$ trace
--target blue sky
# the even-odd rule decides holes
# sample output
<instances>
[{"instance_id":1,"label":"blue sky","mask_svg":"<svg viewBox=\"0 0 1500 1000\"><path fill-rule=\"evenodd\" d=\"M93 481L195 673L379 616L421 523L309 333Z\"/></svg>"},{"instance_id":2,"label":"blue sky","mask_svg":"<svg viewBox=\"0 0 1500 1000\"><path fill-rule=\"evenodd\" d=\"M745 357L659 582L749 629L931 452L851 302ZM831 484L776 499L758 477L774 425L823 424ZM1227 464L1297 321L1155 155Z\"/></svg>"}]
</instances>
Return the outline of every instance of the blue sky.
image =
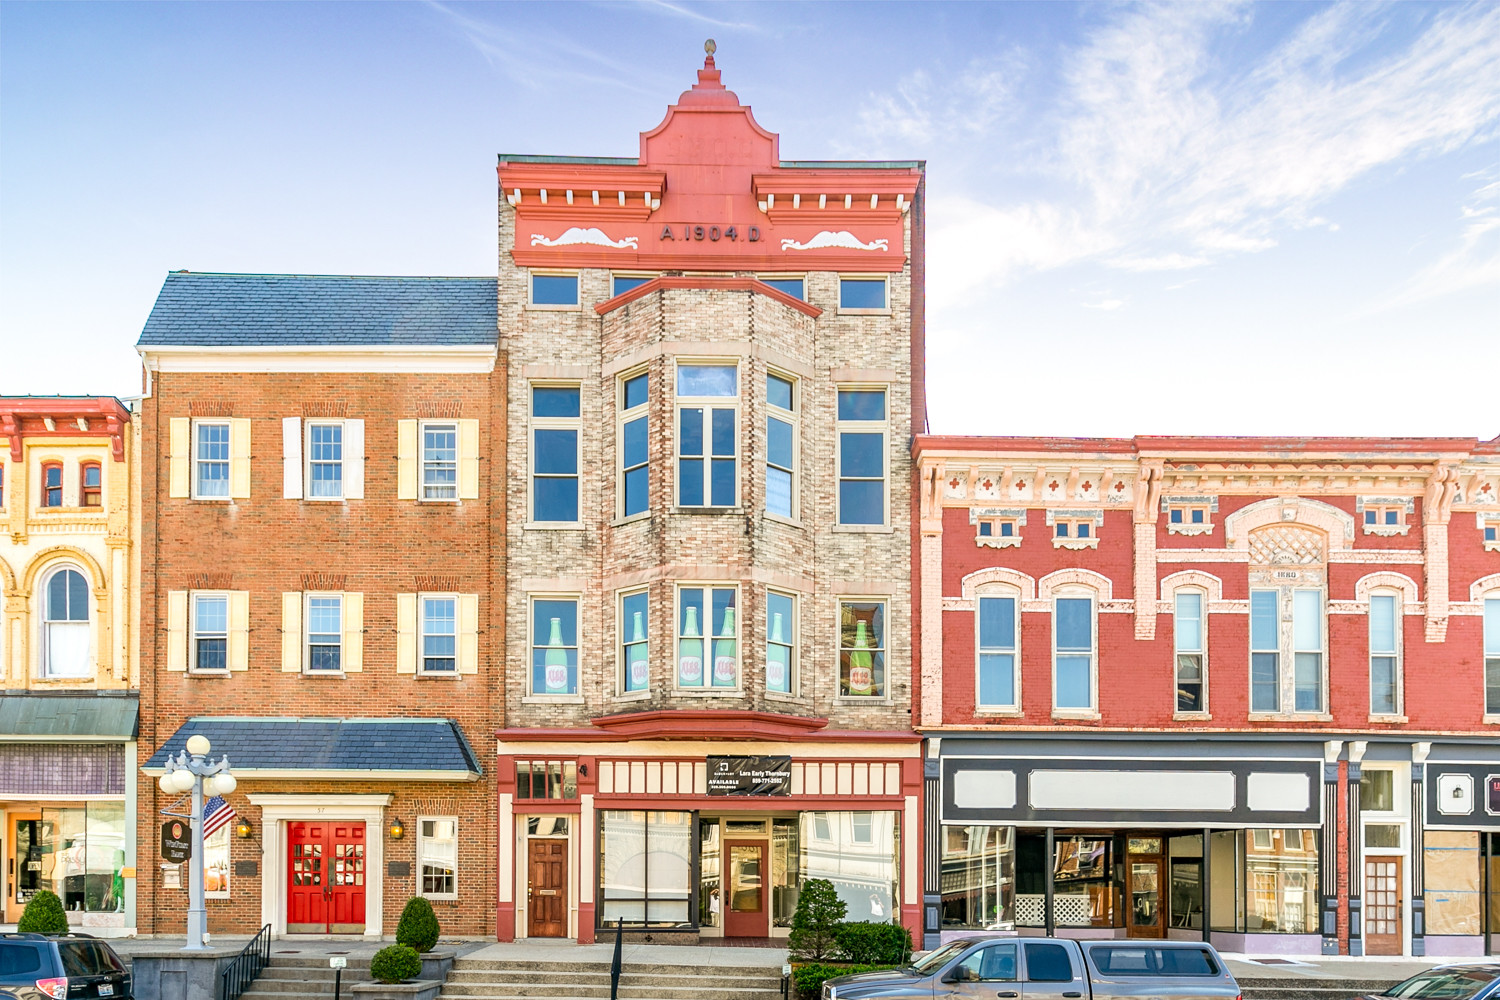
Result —
<instances>
[{"instance_id":1,"label":"blue sky","mask_svg":"<svg viewBox=\"0 0 1500 1000\"><path fill-rule=\"evenodd\" d=\"M784 158L924 158L929 166L931 420L934 432L1087 435L1174 433L1500 435L1500 4L711 4L670 3L10 4L0 5L0 393L137 393L136 339L167 270L407 274L495 274L495 154L505 151L630 156L701 65L703 38L714 36L724 80L779 134Z\"/></svg>"}]
</instances>

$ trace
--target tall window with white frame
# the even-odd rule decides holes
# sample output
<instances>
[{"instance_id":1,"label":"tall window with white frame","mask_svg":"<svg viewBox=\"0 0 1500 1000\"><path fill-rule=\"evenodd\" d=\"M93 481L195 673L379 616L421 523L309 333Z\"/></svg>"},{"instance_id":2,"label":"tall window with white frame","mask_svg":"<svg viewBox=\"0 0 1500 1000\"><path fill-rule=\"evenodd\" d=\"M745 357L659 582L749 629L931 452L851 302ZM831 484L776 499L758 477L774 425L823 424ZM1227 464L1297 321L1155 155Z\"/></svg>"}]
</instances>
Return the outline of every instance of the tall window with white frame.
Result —
<instances>
[{"instance_id":1,"label":"tall window with white frame","mask_svg":"<svg viewBox=\"0 0 1500 1000\"><path fill-rule=\"evenodd\" d=\"M739 686L739 670L737 608L737 588L683 585L678 587L677 636L678 663L677 684L678 689L733 689Z\"/></svg>"},{"instance_id":2,"label":"tall window with white frame","mask_svg":"<svg viewBox=\"0 0 1500 1000\"><path fill-rule=\"evenodd\" d=\"M839 662L840 696L882 698L887 697L886 638L887 601L882 600L840 600L839 605Z\"/></svg>"},{"instance_id":3,"label":"tall window with white frame","mask_svg":"<svg viewBox=\"0 0 1500 1000\"><path fill-rule=\"evenodd\" d=\"M767 591L767 637L765 685L767 691L790 695L796 691L795 673L797 668L796 642L797 630L796 610L797 602L795 596L775 591Z\"/></svg>"},{"instance_id":4,"label":"tall window with white frame","mask_svg":"<svg viewBox=\"0 0 1500 1000\"><path fill-rule=\"evenodd\" d=\"M580 521L579 485L581 414L581 391L579 385L532 385L531 390L532 470L532 521L536 523L574 524Z\"/></svg>"},{"instance_id":5,"label":"tall window with white frame","mask_svg":"<svg viewBox=\"0 0 1500 1000\"><path fill-rule=\"evenodd\" d=\"M1253 590L1250 595L1251 695L1250 711L1255 712L1276 712L1280 710L1280 687L1281 665L1279 631L1279 596L1276 590Z\"/></svg>"},{"instance_id":6,"label":"tall window with white frame","mask_svg":"<svg viewBox=\"0 0 1500 1000\"><path fill-rule=\"evenodd\" d=\"M839 388L837 395L838 524L843 525L884 525L886 521L886 441L887 393L884 388L851 388Z\"/></svg>"},{"instance_id":7,"label":"tall window with white frame","mask_svg":"<svg viewBox=\"0 0 1500 1000\"><path fill-rule=\"evenodd\" d=\"M1321 712L1323 708L1322 686L1324 651L1323 604L1322 591L1297 588L1292 595L1294 658L1294 710L1298 712Z\"/></svg>"},{"instance_id":8,"label":"tall window with white frame","mask_svg":"<svg viewBox=\"0 0 1500 1000\"><path fill-rule=\"evenodd\" d=\"M617 487L619 498L619 516L628 517L645 512L649 505L649 470L648 415L649 376L645 371L621 379L619 387L619 477Z\"/></svg>"},{"instance_id":9,"label":"tall window with white frame","mask_svg":"<svg viewBox=\"0 0 1500 1000\"><path fill-rule=\"evenodd\" d=\"M343 447L344 427L342 422L325 422L307 421L308 471L308 497L319 499L337 499L343 497Z\"/></svg>"},{"instance_id":10,"label":"tall window with white frame","mask_svg":"<svg viewBox=\"0 0 1500 1000\"><path fill-rule=\"evenodd\" d=\"M767 445L765 498L766 512L788 518L795 517L795 465L797 439L796 396L797 386L793 380L770 372L766 378L767 400Z\"/></svg>"},{"instance_id":11,"label":"tall window with white frame","mask_svg":"<svg viewBox=\"0 0 1500 1000\"><path fill-rule=\"evenodd\" d=\"M1287 704L1295 713L1320 713L1324 711L1324 667L1326 660L1326 630L1324 624L1324 595L1322 590L1297 588L1288 590L1251 590L1251 712L1282 712ZM1291 677L1286 677L1281 664L1291 663Z\"/></svg>"},{"instance_id":12,"label":"tall window with white frame","mask_svg":"<svg viewBox=\"0 0 1500 1000\"><path fill-rule=\"evenodd\" d=\"M1195 590L1180 590L1175 593L1174 631L1176 690L1176 711L1180 713L1198 713L1206 711L1206 653L1204 603L1203 592Z\"/></svg>"},{"instance_id":13,"label":"tall window with white frame","mask_svg":"<svg viewBox=\"0 0 1500 1000\"><path fill-rule=\"evenodd\" d=\"M457 599L451 595L423 595L421 599L421 628L422 672L432 674L453 674L456 669L456 617Z\"/></svg>"},{"instance_id":14,"label":"tall window with white frame","mask_svg":"<svg viewBox=\"0 0 1500 1000\"><path fill-rule=\"evenodd\" d=\"M977 600L978 706L980 710L1015 711L1019 706L1017 687L1017 619L1018 601L1014 595L980 595Z\"/></svg>"},{"instance_id":15,"label":"tall window with white frame","mask_svg":"<svg viewBox=\"0 0 1500 1000\"><path fill-rule=\"evenodd\" d=\"M200 498L228 498L230 489L230 426L228 422L197 422L195 426L195 484L196 496Z\"/></svg>"},{"instance_id":16,"label":"tall window with white frame","mask_svg":"<svg viewBox=\"0 0 1500 1000\"><path fill-rule=\"evenodd\" d=\"M642 590L621 595L620 601L621 649L621 674L620 690L624 693L647 691L649 687L649 647L648 642L649 620L648 591Z\"/></svg>"},{"instance_id":17,"label":"tall window with white frame","mask_svg":"<svg viewBox=\"0 0 1500 1000\"><path fill-rule=\"evenodd\" d=\"M1484 603L1484 616L1483 621L1485 704L1485 716L1500 716L1500 595L1487 597Z\"/></svg>"},{"instance_id":18,"label":"tall window with white frame","mask_svg":"<svg viewBox=\"0 0 1500 1000\"><path fill-rule=\"evenodd\" d=\"M1370 671L1370 714L1392 716L1400 714L1400 655L1399 650L1400 602L1396 595L1388 593L1378 593L1370 595L1369 616Z\"/></svg>"},{"instance_id":19,"label":"tall window with white frame","mask_svg":"<svg viewBox=\"0 0 1500 1000\"><path fill-rule=\"evenodd\" d=\"M738 370L734 364L679 363L676 370L677 448L677 504L681 507L734 507L737 503L737 452Z\"/></svg>"},{"instance_id":20,"label":"tall window with white frame","mask_svg":"<svg viewBox=\"0 0 1500 1000\"><path fill-rule=\"evenodd\" d=\"M341 594L310 594L307 599L306 622L307 668L310 673L333 673L342 670L343 620L343 602Z\"/></svg>"},{"instance_id":21,"label":"tall window with white frame","mask_svg":"<svg viewBox=\"0 0 1500 1000\"><path fill-rule=\"evenodd\" d=\"M1054 708L1063 711L1089 711L1094 709L1094 686L1095 652L1094 621L1095 602L1092 596L1059 596L1054 602Z\"/></svg>"},{"instance_id":22,"label":"tall window with white frame","mask_svg":"<svg viewBox=\"0 0 1500 1000\"><path fill-rule=\"evenodd\" d=\"M456 833L457 821L456 817L420 817L418 824L418 854L420 894L426 898L456 899L457 838Z\"/></svg>"},{"instance_id":23,"label":"tall window with white frame","mask_svg":"<svg viewBox=\"0 0 1500 1000\"><path fill-rule=\"evenodd\" d=\"M192 608L192 669L207 672L223 672L227 667L228 611L228 597L224 594L199 593L193 595Z\"/></svg>"},{"instance_id":24,"label":"tall window with white frame","mask_svg":"<svg viewBox=\"0 0 1500 1000\"><path fill-rule=\"evenodd\" d=\"M457 481L458 429L455 423L423 423L422 428L422 499L427 500L452 500L457 498Z\"/></svg>"},{"instance_id":25,"label":"tall window with white frame","mask_svg":"<svg viewBox=\"0 0 1500 1000\"><path fill-rule=\"evenodd\" d=\"M578 642L578 616L579 600L575 597L539 597L531 598L532 637L531 690L532 695L566 696L578 694L579 651Z\"/></svg>"},{"instance_id":26,"label":"tall window with white frame","mask_svg":"<svg viewBox=\"0 0 1500 1000\"><path fill-rule=\"evenodd\" d=\"M88 675L90 667L89 659L90 631L89 587L82 573L70 567L63 567L53 572L47 579L44 596L43 643L43 674L48 677L83 677Z\"/></svg>"}]
</instances>

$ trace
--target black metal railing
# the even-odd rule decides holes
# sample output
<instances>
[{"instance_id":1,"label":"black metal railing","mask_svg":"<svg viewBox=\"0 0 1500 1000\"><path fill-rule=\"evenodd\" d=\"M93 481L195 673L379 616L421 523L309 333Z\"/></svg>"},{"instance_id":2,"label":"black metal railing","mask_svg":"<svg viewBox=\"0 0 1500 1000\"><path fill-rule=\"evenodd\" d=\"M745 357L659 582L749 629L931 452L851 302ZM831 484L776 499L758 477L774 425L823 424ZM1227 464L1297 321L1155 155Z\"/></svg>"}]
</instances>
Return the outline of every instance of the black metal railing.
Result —
<instances>
[{"instance_id":1,"label":"black metal railing","mask_svg":"<svg viewBox=\"0 0 1500 1000\"><path fill-rule=\"evenodd\" d=\"M271 925L266 924L221 974L220 1000L238 1000L244 992L268 965L271 945Z\"/></svg>"}]
</instances>

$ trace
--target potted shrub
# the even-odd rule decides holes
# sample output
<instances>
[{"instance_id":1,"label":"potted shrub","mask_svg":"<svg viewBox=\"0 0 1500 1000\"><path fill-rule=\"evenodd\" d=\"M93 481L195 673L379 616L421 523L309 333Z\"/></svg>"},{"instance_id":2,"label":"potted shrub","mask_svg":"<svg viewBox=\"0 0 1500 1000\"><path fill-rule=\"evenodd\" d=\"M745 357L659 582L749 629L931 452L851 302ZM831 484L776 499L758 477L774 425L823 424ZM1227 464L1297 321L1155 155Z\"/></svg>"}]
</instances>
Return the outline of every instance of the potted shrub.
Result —
<instances>
[{"instance_id":1,"label":"potted shrub","mask_svg":"<svg viewBox=\"0 0 1500 1000\"><path fill-rule=\"evenodd\" d=\"M37 891L26 905L17 927L19 933L66 934L69 930L68 919L60 898L50 890L43 889Z\"/></svg>"},{"instance_id":2,"label":"potted shrub","mask_svg":"<svg viewBox=\"0 0 1500 1000\"><path fill-rule=\"evenodd\" d=\"M440 924L430 903L425 897L413 897L405 904L396 931L396 941L415 950L422 959L422 978L445 981L453 963L456 953L451 950L434 951L440 935Z\"/></svg>"},{"instance_id":3,"label":"potted shrub","mask_svg":"<svg viewBox=\"0 0 1500 1000\"><path fill-rule=\"evenodd\" d=\"M421 972L421 960L417 952L407 945L396 944L381 949L371 958L370 971L373 978L384 984L397 984L417 977Z\"/></svg>"}]
</instances>

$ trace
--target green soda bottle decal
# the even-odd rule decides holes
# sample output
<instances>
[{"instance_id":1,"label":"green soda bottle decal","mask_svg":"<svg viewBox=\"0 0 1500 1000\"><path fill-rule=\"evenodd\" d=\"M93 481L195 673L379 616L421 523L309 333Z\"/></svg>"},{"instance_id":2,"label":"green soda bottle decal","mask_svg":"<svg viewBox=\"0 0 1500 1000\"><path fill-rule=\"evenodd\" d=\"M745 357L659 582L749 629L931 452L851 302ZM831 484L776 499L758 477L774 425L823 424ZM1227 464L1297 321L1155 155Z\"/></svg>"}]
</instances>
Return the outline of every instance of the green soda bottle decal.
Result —
<instances>
[{"instance_id":1,"label":"green soda bottle decal","mask_svg":"<svg viewBox=\"0 0 1500 1000\"><path fill-rule=\"evenodd\" d=\"M850 665L848 682L850 695L873 695L872 654L868 651L867 626L863 620L857 620L853 652L850 653L849 661Z\"/></svg>"},{"instance_id":2,"label":"green soda bottle decal","mask_svg":"<svg viewBox=\"0 0 1500 1000\"><path fill-rule=\"evenodd\" d=\"M630 646L627 683L627 691L646 690L648 684L648 669L646 641L643 623L643 614L636 611L633 615L633 632Z\"/></svg>"},{"instance_id":3,"label":"green soda bottle decal","mask_svg":"<svg viewBox=\"0 0 1500 1000\"><path fill-rule=\"evenodd\" d=\"M734 687L737 679L736 641L733 637L735 626L734 607L725 608L721 633L724 637L716 640L712 682L715 687Z\"/></svg>"},{"instance_id":4,"label":"green soda bottle decal","mask_svg":"<svg viewBox=\"0 0 1500 1000\"><path fill-rule=\"evenodd\" d=\"M686 611L686 620L679 650L679 686L702 686L703 676L703 644L698 627L696 606L689 605Z\"/></svg>"},{"instance_id":5,"label":"green soda bottle decal","mask_svg":"<svg viewBox=\"0 0 1500 1000\"><path fill-rule=\"evenodd\" d=\"M768 690L788 692L788 676L787 651L784 645L782 618L781 613L774 613L772 619L772 624L770 640L771 644L768 651L766 682Z\"/></svg>"},{"instance_id":6,"label":"green soda bottle decal","mask_svg":"<svg viewBox=\"0 0 1500 1000\"><path fill-rule=\"evenodd\" d=\"M569 694L569 676L567 652L562 643L560 618L550 618L550 635L544 656L545 694Z\"/></svg>"}]
</instances>

